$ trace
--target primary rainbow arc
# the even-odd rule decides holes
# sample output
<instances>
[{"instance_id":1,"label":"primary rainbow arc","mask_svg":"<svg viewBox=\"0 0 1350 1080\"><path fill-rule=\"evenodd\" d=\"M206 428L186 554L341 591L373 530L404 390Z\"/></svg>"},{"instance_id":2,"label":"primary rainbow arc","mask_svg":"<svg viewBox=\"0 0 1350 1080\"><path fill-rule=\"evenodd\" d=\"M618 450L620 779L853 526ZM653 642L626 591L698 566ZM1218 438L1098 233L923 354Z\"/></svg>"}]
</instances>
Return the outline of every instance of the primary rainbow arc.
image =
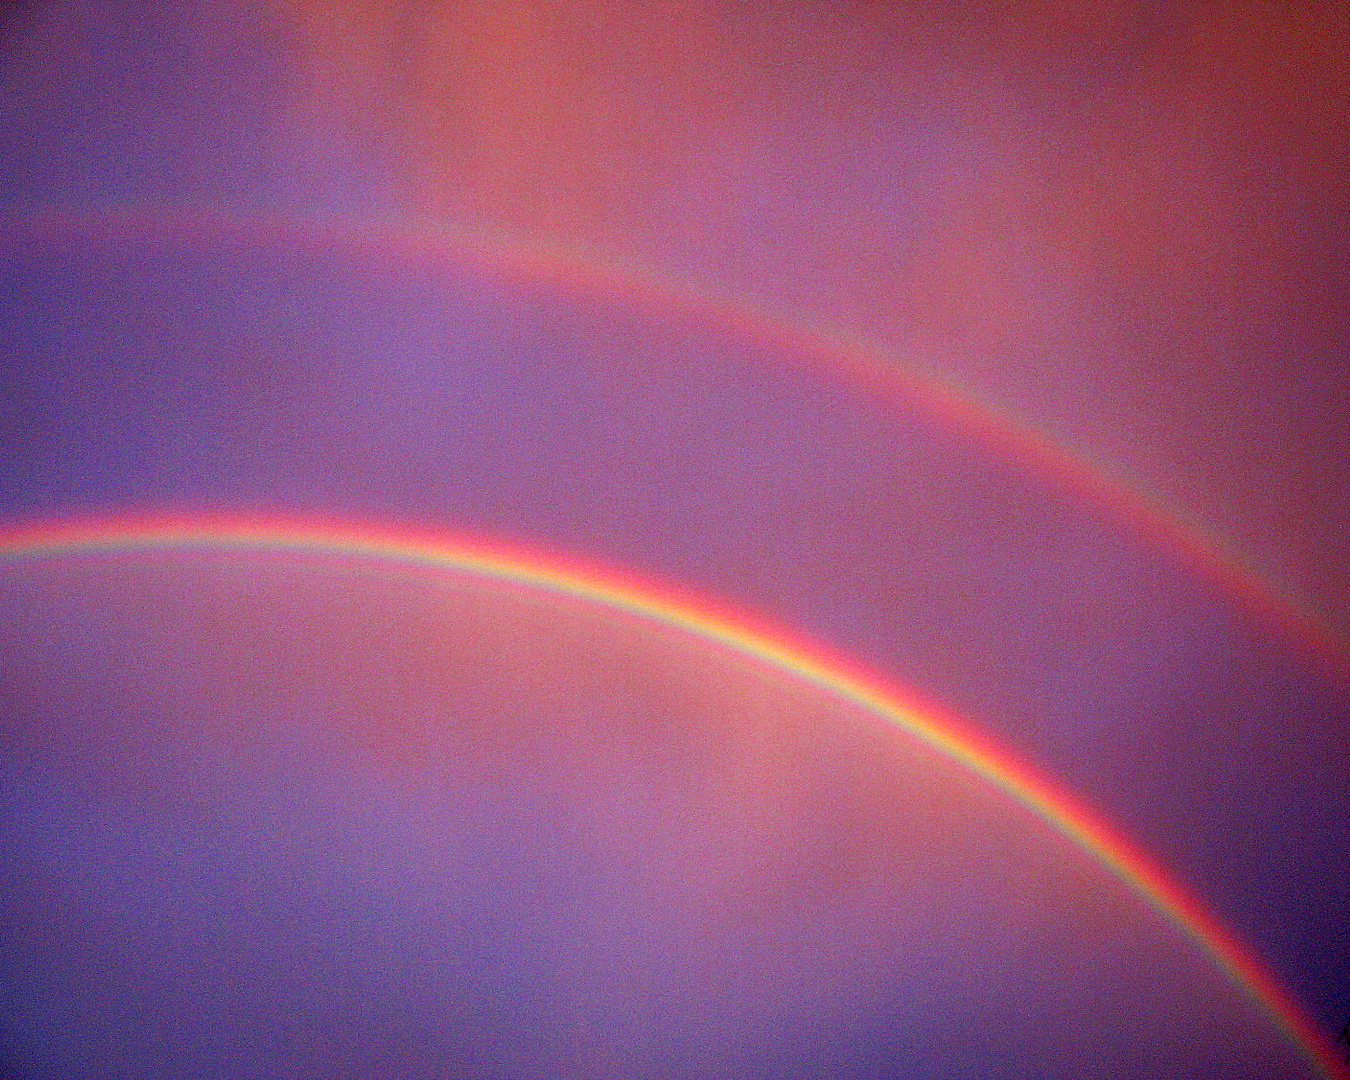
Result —
<instances>
[{"instance_id":1,"label":"primary rainbow arc","mask_svg":"<svg viewBox=\"0 0 1350 1080\"><path fill-rule=\"evenodd\" d=\"M333 525L281 520L211 518L202 520L148 519L62 523L0 532L0 562L71 554L181 548L322 552L428 569L466 572L564 595L678 630L788 674L872 712L995 785L1064 835L1146 900L1165 919L1195 943L1327 1080L1348 1079L1328 1041L1263 963L1183 887L1122 836L1064 792L976 734L966 723L909 693L889 687L877 677L780 632L691 597L629 581L588 568L487 543L398 532L348 523Z\"/></svg>"},{"instance_id":2,"label":"primary rainbow arc","mask_svg":"<svg viewBox=\"0 0 1350 1080\"><path fill-rule=\"evenodd\" d=\"M1024 417L919 364L904 362L883 346L846 331L778 313L757 302L647 267L566 246L525 242L487 230L459 227L435 220L412 221L327 215L323 217L240 216L182 208L177 211L60 212L0 215L0 231L19 237L49 234L213 241L228 239L339 251L353 258L376 256L382 263L407 262L427 273L450 261L502 279L608 299L660 316L689 316L766 345L792 363L819 365L883 398L915 409L951 430L979 440L999 456L1110 515L1197 571L1259 620L1277 629L1343 686L1350 687L1350 640L1302 598L1256 569L1251 560L1219 536L1077 447L1069 446Z\"/></svg>"}]
</instances>

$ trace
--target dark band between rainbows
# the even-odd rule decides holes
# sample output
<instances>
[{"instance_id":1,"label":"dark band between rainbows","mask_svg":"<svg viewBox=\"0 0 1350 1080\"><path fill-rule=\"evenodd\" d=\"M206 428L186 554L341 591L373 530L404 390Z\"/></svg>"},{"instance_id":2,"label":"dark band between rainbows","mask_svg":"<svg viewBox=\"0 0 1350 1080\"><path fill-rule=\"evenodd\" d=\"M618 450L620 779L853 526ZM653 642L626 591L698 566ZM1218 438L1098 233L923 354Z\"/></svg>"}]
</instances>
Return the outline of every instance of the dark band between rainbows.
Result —
<instances>
[{"instance_id":1,"label":"dark band between rainbows","mask_svg":"<svg viewBox=\"0 0 1350 1080\"><path fill-rule=\"evenodd\" d=\"M340 217L237 216L186 209L176 211L54 212L42 214L0 216L0 236L92 238L269 244L410 265L417 272L431 275L452 264L500 278L587 297L603 296L622 306L666 317L687 316L768 347L787 362L822 367L897 406L914 408L950 429L982 441L992 452L1119 521L1198 572L1258 620L1286 637L1323 671L1350 688L1350 643L1308 604L1255 569L1246 558L1209 531L1087 455L1064 444L1036 426L920 364L905 361L878 345L841 330L782 315L754 302L640 266L571 248L525 243L486 232L448 227L442 222Z\"/></svg>"}]
</instances>

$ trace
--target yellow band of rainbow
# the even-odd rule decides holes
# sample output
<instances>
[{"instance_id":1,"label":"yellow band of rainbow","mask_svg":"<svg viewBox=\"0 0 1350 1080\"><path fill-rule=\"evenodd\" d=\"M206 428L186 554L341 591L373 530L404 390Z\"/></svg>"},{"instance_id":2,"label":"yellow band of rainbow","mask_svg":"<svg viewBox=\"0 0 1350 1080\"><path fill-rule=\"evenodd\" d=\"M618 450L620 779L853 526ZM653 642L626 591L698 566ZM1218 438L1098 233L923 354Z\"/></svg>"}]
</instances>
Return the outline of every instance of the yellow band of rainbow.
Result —
<instances>
[{"instance_id":1,"label":"yellow band of rainbow","mask_svg":"<svg viewBox=\"0 0 1350 1080\"><path fill-rule=\"evenodd\" d=\"M543 557L491 543L398 531L358 524L215 516L195 519L145 518L64 522L0 531L0 562L83 553L182 548L317 552L377 560L407 567L465 572L570 597L681 631L795 677L872 712L969 769L1022 804L1112 872L1204 951L1326 1080L1350 1080L1330 1042L1264 964L1179 883L1081 803L988 742L958 718L908 692L902 692L844 660L774 629L669 589L658 589L566 560Z\"/></svg>"},{"instance_id":2,"label":"yellow band of rainbow","mask_svg":"<svg viewBox=\"0 0 1350 1080\"><path fill-rule=\"evenodd\" d=\"M174 211L125 209L0 215L0 235L15 241L42 236L206 243L224 241L274 245L289 250L342 254L355 260L370 259L427 276L457 265L483 275L584 298L596 298L661 318L689 318L764 348L786 364L820 368L880 399L919 412L946 429L977 439L998 456L1127 526L1204 577L1263 624L1276 630L1343 688L1350 689L1350 640L1303 599L1256 569L1251 560L1202 525L1082 451L1059 440L1035 424L940 373L847 330L782 314L750 299L715 290L643 265L568 246L551 246L478 229L452 226L442 220L345 216L286 217L264 214L241 216L192 208Z\"/></svg>"}]
</instances>

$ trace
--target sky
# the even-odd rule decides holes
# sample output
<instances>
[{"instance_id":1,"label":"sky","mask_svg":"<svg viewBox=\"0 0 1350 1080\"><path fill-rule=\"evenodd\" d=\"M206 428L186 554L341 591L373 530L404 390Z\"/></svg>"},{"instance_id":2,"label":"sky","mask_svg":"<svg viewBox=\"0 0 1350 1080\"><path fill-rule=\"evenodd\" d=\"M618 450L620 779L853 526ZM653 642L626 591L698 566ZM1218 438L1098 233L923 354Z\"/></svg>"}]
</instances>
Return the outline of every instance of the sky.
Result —
<instances>
[{"instance_id":1,"label":"sky","mask_svg":"<svg viewBox=\"0 0 1350 1080\"><path fill-rule=\"evenodd\" d=\"M1346 161L1350 24L1336 4L1277 12L1215 4L670 4L70 3L0 8L0 531L73 523L195 522L199 540L228 520L500 544L709 604L943 711L1129 841L1248 949L1327 1043L1350 1015L1350 532ZM511 588L450 565L429 576L347 553L169 550L31 555L0 541L0 605L6 610L5 932L18 974L6 978L0 1052L18 1075L397 1075L409 1069L454 1075L1290 1076L1317 1072L1193 941L1085 850L996 786L788 671L606 608Z\"/></svg>"}]
</instances>

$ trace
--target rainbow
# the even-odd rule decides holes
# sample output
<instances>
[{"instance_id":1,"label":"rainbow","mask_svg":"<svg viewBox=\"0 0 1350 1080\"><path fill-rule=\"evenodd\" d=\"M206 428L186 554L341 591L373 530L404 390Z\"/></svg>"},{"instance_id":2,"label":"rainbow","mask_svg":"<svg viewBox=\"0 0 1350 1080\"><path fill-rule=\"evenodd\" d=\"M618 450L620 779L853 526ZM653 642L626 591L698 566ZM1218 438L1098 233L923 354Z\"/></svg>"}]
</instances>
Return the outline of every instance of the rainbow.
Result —
<instances>
[{"instance_id":1,"label":"rainbow","mask_svg":"<svg viewBox=\"0 0 1350 1080\"><path fill-rule=\"evenodd\" d=\"M572 247L552 246L434 220L410 221L404 218L240 216L206 212L121 209L0 215L0 235L15 241L46 237L119 240L131 235L140 240L197 243L235 242L317 253L341 252L353 261L370 260L382 267L403 264L421 275L452 264L511 283L543 287L574 297L600 297L659 319L689 318L758 345L786 365L821 367L865 393L898 408L916 410L942 426L982 442L1003 459L1131 529L1202 576L1259 623L1280 634L1322 672L1350 688L1350 642L1308 603L1257 570L1250 559L1194 520L1118 474L1105 463L1059 441L1024 418L911 358L899 358L881 345L837 327L790 318L743 297L717 291L640 265Z\"/></svg>"},{"instance_id":2,"label":"rainbow","mask_svg":"<svg viewBox=\"0 0 1350 1080\"><path fill-rule=\"evenodd\" d=\"M1019 802L1105 867L1211 958L1219 969L1273 1024L1326 1080L1350 1080L1330 1043L1270 970L1182 885L1085 806L977 734L965 721L816 646L694 597L588 567L490 543L391 531L361 524L214 517L198 519L153 518L67 522L0 531L0 564L83 553L108 553L189 548L236 551L317 552L433 571L456 571L542 590L674 629L819 688L867 710L962 765Z\"/></svg>"}]
</instances>

